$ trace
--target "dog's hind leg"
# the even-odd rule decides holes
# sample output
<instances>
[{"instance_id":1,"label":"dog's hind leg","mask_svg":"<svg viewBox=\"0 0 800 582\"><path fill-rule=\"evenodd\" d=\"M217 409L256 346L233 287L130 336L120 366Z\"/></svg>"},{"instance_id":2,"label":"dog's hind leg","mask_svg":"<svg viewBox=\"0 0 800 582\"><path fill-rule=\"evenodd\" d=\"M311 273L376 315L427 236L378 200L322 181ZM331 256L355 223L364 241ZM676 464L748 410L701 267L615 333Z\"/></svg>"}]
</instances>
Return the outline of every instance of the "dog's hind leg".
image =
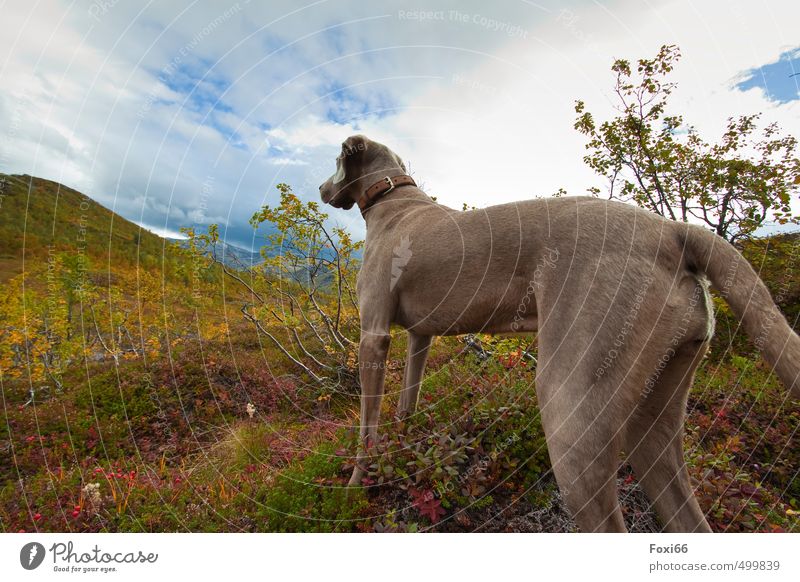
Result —
<instances>
[{"instance_id":1,"label":"dog's hind leg","mask_svg":"<svg viewBox=\"0 0 800 582\"><path fill-rule=\"evenodd\" d=\"M619 405L614 402L614 395L607 384L597 385L565 370L547 371L549 359L540 342L539 368L542 372L537 371L537 393L541 410L542 422L546 437L553 470L560 490L579 528L584 532L622 532L626 530L617 495L616 476L619 465L618 410Z\"/></svg>"},{"instance_id":2,"label":"dog's hind leg","mask_svg":"<svg viewBox=\"0 0 800 582\"><path fill-rule=\"evenodd\" d=\"M431 337L408 331L408 346L402 391L399 399L396 417L401 420L416 411L419 391L431 342Z\"/></svg>"},{"instance_id":3,"label":"dog's hind leg","mask_svg":"<svg viewBox=\"0 0 800 582\"><path fill-rule=\"evenodd\" d=\"M688 391L691 387L695 371L707 349L707 342L687 342L675 350L661 370L657 369L642 389L642 399L626 424L624 443L624 448L633 467L635 474L655 508L666 530L672 532L707 532L711 531L693 493L683 455L684 418Z\"/></svg>"}]
</instances>

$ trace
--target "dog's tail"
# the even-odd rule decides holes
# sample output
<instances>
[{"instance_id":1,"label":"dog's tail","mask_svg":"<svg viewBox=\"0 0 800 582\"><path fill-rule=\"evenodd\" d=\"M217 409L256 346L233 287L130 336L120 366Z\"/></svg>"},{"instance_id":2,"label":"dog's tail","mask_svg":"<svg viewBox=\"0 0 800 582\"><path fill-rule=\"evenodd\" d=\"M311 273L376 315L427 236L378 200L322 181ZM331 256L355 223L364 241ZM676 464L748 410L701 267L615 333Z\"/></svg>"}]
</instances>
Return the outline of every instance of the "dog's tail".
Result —
<instances>
[{"instance_id":1,"label":"dog's tail","mask_svg":"<svg viewBox=\"0 0 800 582\"><path fill-rule=\"evenodd\" d=\"M800 338L792 329L775 304L767 288L745 258L728 242L715 234L700 227L691 225L682 225L681 238L684 245L687 268L705 273L740 320L746 332L766 361L795 398L800 398Z\"/></svg>"}]
</instances>

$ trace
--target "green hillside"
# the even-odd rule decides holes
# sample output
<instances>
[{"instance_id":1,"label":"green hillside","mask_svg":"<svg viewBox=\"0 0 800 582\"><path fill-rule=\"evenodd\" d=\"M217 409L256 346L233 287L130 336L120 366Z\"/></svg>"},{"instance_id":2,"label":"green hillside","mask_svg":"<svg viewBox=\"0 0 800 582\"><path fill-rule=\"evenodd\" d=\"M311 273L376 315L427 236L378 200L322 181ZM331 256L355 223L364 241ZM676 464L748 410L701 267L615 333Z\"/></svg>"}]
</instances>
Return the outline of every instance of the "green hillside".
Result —
<instances>
[{"instance_id":1,"label":"green hillside","mask_svg":"<svg viewBox=\"0 0 800 582\"><path fill-rule=\"evenodd\" d=\"M22 272L24 264L42 260L53 251L83 253L88 259L91 271L108 271L108 265L126 268L136 266L148 270L165 268L165 274L172 275L176 270L178 256L169 242L114 213L78 191L52 181L25 175L0 175L0 281L5 281Z\"/></svg>"}]
</instances>

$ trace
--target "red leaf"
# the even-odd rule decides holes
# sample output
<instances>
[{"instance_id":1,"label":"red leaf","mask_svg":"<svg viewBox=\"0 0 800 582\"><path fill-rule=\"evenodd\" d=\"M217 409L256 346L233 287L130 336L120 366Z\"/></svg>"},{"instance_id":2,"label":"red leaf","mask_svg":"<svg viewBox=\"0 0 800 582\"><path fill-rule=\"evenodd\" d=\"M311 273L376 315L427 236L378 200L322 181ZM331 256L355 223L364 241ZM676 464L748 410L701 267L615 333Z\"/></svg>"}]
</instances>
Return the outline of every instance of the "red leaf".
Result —
<instances>
[{"instance_id":1,"label":"red leaf","mask_svg":"<svg viewBox=\"0 0 800 582\"><path fill-rule=\"evenodd\" d=\"M428 490L418 490L412 487L409 491L413 499L412 504L419 512L423 516L428 517L432 524L436 523L444 516L446 512L441 506L441 501L436 497L432 491Z\"/></svg>"}]
</instances>

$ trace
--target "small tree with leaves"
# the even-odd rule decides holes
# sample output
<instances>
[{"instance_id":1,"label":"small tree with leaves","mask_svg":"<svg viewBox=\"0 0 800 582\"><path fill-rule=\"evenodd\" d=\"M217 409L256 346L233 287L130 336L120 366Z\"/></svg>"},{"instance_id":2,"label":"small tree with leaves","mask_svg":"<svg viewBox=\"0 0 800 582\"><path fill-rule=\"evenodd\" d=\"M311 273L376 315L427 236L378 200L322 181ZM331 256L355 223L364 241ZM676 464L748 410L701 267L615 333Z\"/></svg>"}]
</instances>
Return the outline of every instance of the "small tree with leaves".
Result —
<instances>
[{"instance_id":1,"label":"small tree with leaves","mask_svg":"<svg viewBox=\"0 0 800 582\"><path fill-rule=\"evenodd\" d=\"M622 59L615 60L612 69L616 76L614 91L618 116L598 124L582 100L576 102L576 129L588 137L586 163L609 182L609 197L633 202L671 220L699 221L731 242L750 235L770 219L779 224L798 223L798 217L792 214L791 200L800 185L800 161L797 156L797 139L782 134L774 122L758 130L759 114L729 118L726 129L719 143L711 144L702 139L695 128L685 124L682 116L667 114L668 99L677 85L668 79L680 57L679 49L673 45L664 45L653 59L642 59L637 62L635 74L629 61Z\"/></svg>"},{"instance_id":2,"label":"small tree with leaves","mask_svg":"<svg viewBox=\"0 0 800 582\"><path fill-rule=\"evenodd\" d=\"M205 255L220 266L226 276L245 287L247 299L241 307L242 315L287 358L296 368L319 386L351 389L357 386L357 363L356 354L359 331L358 306L355 291L355 280L360 262L358 256L364 242L353 240L345 229L326 225L327 215L321 212L317 203L301 201L286 184L278 184L280 199L278 206L265 206L253 215L250 222L255 229L267 226L266 244L261 248L262 264L244 265L230 254L224 262L221 251L218 227L211 224L207 233L198 235L189 229L184 231L190 238L189 247Z\"/></svg>"},{"instance_id":3,"label":"small tree with leaves","mask_svg":"<svg viewBox=\"0 0 800 582\"><path fill-rule=\"evenodd\" d=\"M76 262L70 262L68 253L54 253L46 264L35 265L7 282L5 294L0 299L0 373L13 378L26 377L30 384L31 396L37 390L45 390L48 384L53 384L56 390L62 389L63 376L68 367L85 354L86 341L81 331L81 322L75 320L73 304L80 304L86 296L89 287L76 268Z\"/></svg>"}]
</instances>

